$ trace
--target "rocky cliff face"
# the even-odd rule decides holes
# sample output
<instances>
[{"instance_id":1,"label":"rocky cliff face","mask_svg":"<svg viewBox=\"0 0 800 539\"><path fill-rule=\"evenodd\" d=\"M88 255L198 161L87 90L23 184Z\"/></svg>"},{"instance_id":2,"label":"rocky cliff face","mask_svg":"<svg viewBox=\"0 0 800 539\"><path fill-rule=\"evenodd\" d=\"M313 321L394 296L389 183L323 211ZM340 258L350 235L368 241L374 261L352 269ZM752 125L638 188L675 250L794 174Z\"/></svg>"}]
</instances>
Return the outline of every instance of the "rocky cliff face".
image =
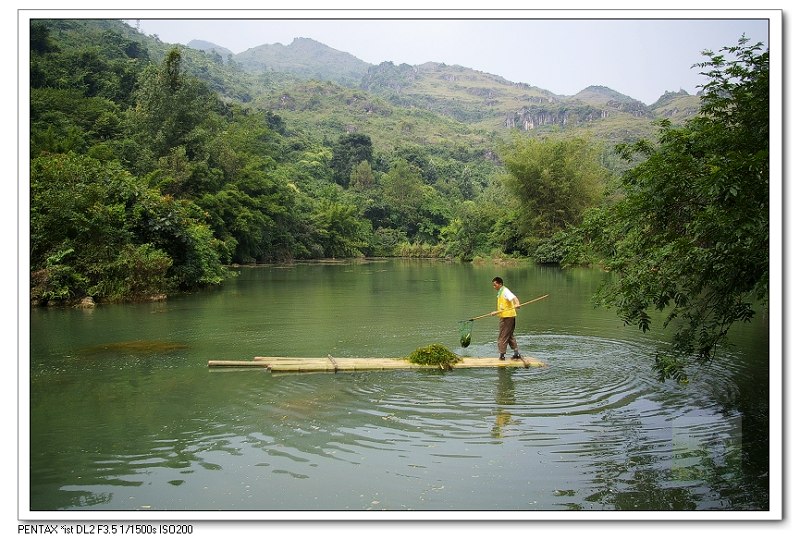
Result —
<instances>
[{"instance_id":1,"label":"rocky cliff face","mask_svg":"<svg viewBox=\"0 0 800 539\"><path fill-rule=\"evenodd\" d=\"M642 103L638 101L621 102L616 100L609 100L605 105L605 109L613 109L633 115L635 117L644 117L653 118L654 116L651 110Z\"/></svg>"},{"instance_id":2,"label":"rocky cliff face","mask_svg":"<svg viewBox=\"0 0 800 539\"><path fill-rule=\"evenodd\" d=\"M568 108L555 108L527 107L516 111L507 113L505 121L505 127L511 129L520 129L524 131L528 131L545 126L554 126L567 127L603 118L607 114L600 110L595 109L578 111Z\"/></svg>"},{"instance_id":3,"label":"rocky cliff face","mask_svg":"<svg viewBox=\"0 0 800 539\"><path fill-rule=\"evenodd\" d=\"M551 102L543 106L526 107L506 114L505 127L511 129L519 129L527 131L546 126L570 127L583 125L608 118L615 113L621 112L637 117L654 118L654 114L641 103L634 106L624 103L610 101L602 107L597 107L578 102L566 103Z\"/></svg>"}]
</instances>

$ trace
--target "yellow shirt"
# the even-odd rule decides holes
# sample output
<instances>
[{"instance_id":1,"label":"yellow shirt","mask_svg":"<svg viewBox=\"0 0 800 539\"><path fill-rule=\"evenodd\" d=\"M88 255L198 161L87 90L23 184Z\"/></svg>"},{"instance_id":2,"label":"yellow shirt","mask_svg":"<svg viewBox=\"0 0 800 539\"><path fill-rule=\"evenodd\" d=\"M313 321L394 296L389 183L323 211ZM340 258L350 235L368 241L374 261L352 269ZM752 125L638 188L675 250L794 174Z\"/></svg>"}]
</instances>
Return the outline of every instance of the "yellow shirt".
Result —
<instances>
[{"instance_id":1,"label":"yellow shirt","mask_svg":"<svg viewBox=\"0 0 800 539\"><path fill-rule=\"evenodd\" d=\"M497 297L497 311L501 311L498 316L501 318L515 317L517 314L512 301L517 298L513 293L504 286L498 290Z\"/></svg>"}]
</instances>

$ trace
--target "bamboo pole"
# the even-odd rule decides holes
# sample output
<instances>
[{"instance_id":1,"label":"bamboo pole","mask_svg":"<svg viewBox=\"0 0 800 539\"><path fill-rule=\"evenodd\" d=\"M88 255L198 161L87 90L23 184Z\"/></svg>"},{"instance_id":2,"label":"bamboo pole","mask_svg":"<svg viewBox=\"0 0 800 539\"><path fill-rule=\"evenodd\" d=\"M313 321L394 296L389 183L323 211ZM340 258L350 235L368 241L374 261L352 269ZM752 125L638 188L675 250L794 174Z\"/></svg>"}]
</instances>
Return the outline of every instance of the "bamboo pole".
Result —
<instances>
[{"instance_id":1,"label":"bamboo pole","mask_svg":"<svg viewBox=\"0 0 800 539\"><path fill-rule=\"evenodd\" d=\"M267 368L269 367L269 363L265 361L247 360L208 360L208 367L254 367Z\"/></svg>"},{"instance_id":2,"label":"bamboo pole","mask_svg":"<svg viewBox=\"0 0 800 539\"><path fill-rule=\"evenodd\" d=\"M548 297L550 295L548 294L536 298L525 302L514 308L518 308L531 303L539 301ZM480 319L486 317L494 315L495 311L472 318L470 318L466 321L472 321Z\"/></svg>"},{"instance_id":3,"label":"bamboo pole","mask_svg":"<svg viewBox=\"0 0 800 539\"><path fill-rule=\"evenodd\" d=\"M377 358L373 357L355 358L344 358L320 357L315 358L301 357L296 358L284 357L259 357L249 360L208 360L208 367L220 368L225 367L255 367L266 368L273 372L331 372L377 370L393 370L404 369L408 370L439 369L438 365L425 365L415 364L404 358ZM537 359L527 358L517 360L509 359L502 361L494 357L475 358L463 356L462 360L452 365L453 369L472 368L505 367L544 367L544 363Z\"/></svg>"}]
</instances>

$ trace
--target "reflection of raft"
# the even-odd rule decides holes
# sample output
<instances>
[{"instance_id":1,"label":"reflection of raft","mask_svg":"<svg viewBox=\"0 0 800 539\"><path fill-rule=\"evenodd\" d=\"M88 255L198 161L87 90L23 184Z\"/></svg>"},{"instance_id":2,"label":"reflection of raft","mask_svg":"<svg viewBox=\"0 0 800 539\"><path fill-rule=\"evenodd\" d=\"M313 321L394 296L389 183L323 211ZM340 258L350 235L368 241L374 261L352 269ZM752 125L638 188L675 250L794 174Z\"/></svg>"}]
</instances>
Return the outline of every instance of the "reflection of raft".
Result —
<instances>
[{"instance_id":1,"label":"reflection of raft","mask_svg":"<svg viewBox=\"0 0 800 539\"><path fill-rule=\"evenodd\" d=\"M405 369L441 369L436 365L421 365L412 363L405 358L335 358L328 356L315 358L293 357L256 357L252 360L208 360L208 367L246 367L265 368L275 372L300 372L380 370ZM544 363L534 358L524 358L520 360L507 359L501 362L498 358L483 358L463 357L461 361L453 365L453 368L526 367L544 367Z\"/></svg>"}]
</instances>

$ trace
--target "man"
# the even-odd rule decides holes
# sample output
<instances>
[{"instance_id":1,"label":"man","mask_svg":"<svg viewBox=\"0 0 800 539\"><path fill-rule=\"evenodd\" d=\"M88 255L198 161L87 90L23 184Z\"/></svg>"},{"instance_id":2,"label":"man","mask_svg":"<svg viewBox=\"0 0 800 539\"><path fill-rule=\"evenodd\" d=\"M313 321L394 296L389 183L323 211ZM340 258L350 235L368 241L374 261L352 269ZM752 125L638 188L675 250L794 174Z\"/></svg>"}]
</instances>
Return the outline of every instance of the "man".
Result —
<instances>
[{"instance_id":1,"label":"man","mask_svg":"<svg viewBox=\"0 0 800 539\"><path fill-rule=\"evenodd\" d=\"M506 359L505 355L508 345L511 345L514 352L512 359L521 359L517 343L514 334L516 319L516 308L520 308L520 303L516 295L506 288L501 277L495 277L492 281L492 286L497 292L497 310L492 312L492 315L496 315L500 318L498 342L498 348L500 355L499 359L502 361Z\"/></svg>"}]
</instances>

